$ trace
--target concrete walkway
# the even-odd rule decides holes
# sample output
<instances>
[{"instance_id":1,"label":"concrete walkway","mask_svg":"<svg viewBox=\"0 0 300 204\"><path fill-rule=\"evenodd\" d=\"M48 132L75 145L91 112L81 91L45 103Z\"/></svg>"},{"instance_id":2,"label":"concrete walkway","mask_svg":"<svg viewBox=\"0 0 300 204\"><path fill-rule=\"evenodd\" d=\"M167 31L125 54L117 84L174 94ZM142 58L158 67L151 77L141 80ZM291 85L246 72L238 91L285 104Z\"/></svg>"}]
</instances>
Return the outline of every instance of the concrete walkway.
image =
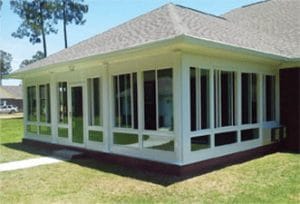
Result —
<instances>
[{"instance_id":1,"label":"concrete walkway","mask_svg":"<svg viewBox=\"0 0 300 204\"><path fill-rule=\"evenodd\" d=\"M52 164L70 160L75 156L81 155L83 153L75 151L66 149L62 149L53 152L53 156L51 157L41 157L37 158L29 159L18 161L9 162L0 164L0 172L16 170L21 169L29 168L42 165Z\"/></svg>"},{"instance_id":2,"label":"concrete walkway","mask_svg":"<svg viewBox=\"0 0 300 204\"><path fill-rule=\"evenodd\" d=\"M56 163L64 161L59 159L48 157L42 157L40 158L28 159L19 161L9 162L0 164L0 172L16 170L21 169L29 168L42 165L51 164Z\"/></svg>"}]
</instances>

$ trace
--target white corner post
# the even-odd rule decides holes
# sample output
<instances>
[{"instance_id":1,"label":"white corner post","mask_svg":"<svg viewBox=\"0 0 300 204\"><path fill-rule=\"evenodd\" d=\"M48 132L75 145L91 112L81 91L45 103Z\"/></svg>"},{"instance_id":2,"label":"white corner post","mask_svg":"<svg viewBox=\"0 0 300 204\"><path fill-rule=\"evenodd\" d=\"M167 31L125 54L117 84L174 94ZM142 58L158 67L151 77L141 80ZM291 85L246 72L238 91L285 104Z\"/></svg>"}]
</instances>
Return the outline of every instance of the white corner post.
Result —
<instances>
[{"instance_id":1,"label":"white corner post","mask_svg":"<svg viewBox=\"0 0 300 204\"><path fill-rule=\"evenodd\" d=\"M190 101L190 96L189 92L190 88L189 79L189 66L188 62L187 62L184 54L180 56L182 60L181 63L181 82L181 112L181 134L182 142L181 140L182 156L182 163L185 164L187 160L187 158L190 152L191 147L190 140L190 134L189 136L190 130L190 105L189 107Z\"/></svg>"}]
</instances>

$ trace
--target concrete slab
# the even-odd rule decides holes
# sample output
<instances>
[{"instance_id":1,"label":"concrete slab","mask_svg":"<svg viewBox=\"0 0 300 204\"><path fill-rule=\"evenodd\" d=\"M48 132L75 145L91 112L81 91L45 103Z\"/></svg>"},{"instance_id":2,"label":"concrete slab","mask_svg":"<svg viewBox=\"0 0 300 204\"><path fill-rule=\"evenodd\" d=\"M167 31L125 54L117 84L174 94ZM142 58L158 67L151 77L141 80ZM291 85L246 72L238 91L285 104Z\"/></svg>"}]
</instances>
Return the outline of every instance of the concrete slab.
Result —
<instances>
[{"instance_id":1,"label":"concrete slab","mask_svg":"<svg viewBox=\"0 0 300 204\"><path fill-rule=\"evenodd\" d=\"M21 169L29 168L42 165L51 164L56 163L64 161L63 160L50 157L40 157L42 158L37 158L29 159L18 161L4 163L0 164L0 172L16 170Z\"/></svg>"}]
</instances>

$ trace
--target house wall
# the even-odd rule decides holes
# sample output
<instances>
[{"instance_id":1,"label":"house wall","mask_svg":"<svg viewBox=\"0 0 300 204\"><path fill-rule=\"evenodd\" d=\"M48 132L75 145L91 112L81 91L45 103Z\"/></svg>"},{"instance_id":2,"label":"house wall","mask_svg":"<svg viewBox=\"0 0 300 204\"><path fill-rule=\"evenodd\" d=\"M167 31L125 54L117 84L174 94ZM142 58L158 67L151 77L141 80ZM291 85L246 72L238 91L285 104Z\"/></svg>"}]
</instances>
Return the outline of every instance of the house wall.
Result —
<instances>
[{"instance_id":1,"label":"house wall","mask_svg":"<svg viewBox=\"0 0 300 204\"><path fill-rule=\"evenodd\" d=\"M23 81L24 87L34 86L49 83L51 92L51 123L47 124L39 122L29 122L27 115L27 97L24 93L24 112L26 113L24 119L25 127L29 125L38 127L42 125L51 127L51 136L41 135L39 130L33 134L25 129L25 138L40 141L89 149L97 151L109 152L115 154L125 155L163 162L176 164L180 163L182 153L180 146L181 139L179 118L181 113L179 109L175 108L181 106L180 91L180 58L176 52L160 54L152 54L148 56L139 57L135 56L134 60L129 59L121 62L101 63L91 63L86 66L76 66L37 76L28 77ZM151 131L143 129L144 123L143 107L144 102L143 93L143 71L150 70L161 70L159 69L173 68L173 103L174 129L171 131ZM113 76L121 74L131 73L136 71L138 79L138 129L114 127ZM72 86L82 86L83 90L84 137L84 144L73 143L71 139L72 124L70 119L70 115L68 116L69 120L68 124L58 124L57 90L58 82L64 82L65 80L68 84L68 97L71 98L70 92ZM102 102L101 107L103 111L103 125L100 127L88 126L88 110L89 106L88 101L87 78L100 77L101 81ZM166 140L174 140L174 151L157 150L144 148L142 138L144 134L154 138L163 138ZM129 145L117 145L113 143L113 133L138 134L138 143L133 147ZM88 140L88 130L103 131L103 142L96 142ZM69 128L68 138L58 137L58 128ZM71 107L70 99L67 106ZM37 90L37 98L39 98L38 88ZM39 103L37 103L37 108L39 111ZM23 92L26 93L26 87Z\"/></svg>"},{"instance_id":2,"label":"house wall","mask_svg":"<svg viewBox=\"0 0 300 204\"><path fill-rule=\"evenodd\" d=\"M279 126L279 120L280 116L279 109L279 73L277 68L271 65L248 61L244 59L238 59L223 57L208 56L200 53L184 53L182 57L182 96L183 100L182 117L183 150L183 164L188 164L201 161L234 153L255 148L261 146L273 143L271 129ZM214 70L234 71L236 74L236 88L235 92L237 97L236 100L236 125L216 128L214 126L215 115L214 114L214 107L215 97L213 93L214 87L214 80L213 76ZM190 67L200 68L209 70L210 83L209 91L210 89L210 108L209 112L210 118L210 126L208 129L195 131L191 131L190 116L191 111L190 106L190 76L189 71ZM241 104L241 77L241 73L254 73L258 74L258 122L253 124L241 124L241 118L242 111ZM265 75L276 75L276 101L273 102L276 104L276 118L274 121L264 122L264 99L263 76ZM219 133L231 132L232 131L237 131L237 143L219 146L215 146L215 135ZM191 138L208 135L210 138L210 148L203 149L196 151L191 151ZM247 141L241 141L241 130L253 129L251 128L259 128L259 138Z\"/></svg>"},{"instance_id":3,"label":"house wall","mask_svg":"<svg viewBox=\"0 0 300 204\"><path fill-rule=\"evenodd\" d=\"M294 68L286 68L280 70L280 104L281 124L286 127L286 131L287 137L285 143L287 150L293 151L300 152L300 70L299 66Z\"/></svg>"}]
</instances>

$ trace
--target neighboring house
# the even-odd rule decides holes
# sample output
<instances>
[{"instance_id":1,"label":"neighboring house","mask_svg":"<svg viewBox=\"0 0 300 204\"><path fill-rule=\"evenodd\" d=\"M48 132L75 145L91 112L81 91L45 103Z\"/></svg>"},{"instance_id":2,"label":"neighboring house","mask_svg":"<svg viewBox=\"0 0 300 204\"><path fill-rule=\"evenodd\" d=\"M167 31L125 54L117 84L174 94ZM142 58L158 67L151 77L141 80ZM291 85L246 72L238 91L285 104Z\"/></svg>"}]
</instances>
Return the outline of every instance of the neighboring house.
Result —
<instances>
[{"instance_id":1,"label":"neighboring house","mask_svg":"<svg viewBox=\"0 0 300 204\"><path fill-rule=\"evenodd\" d=\"M22 112L23 108L23 101L22 90L22 86L0 86L0 105L12 105L18 108L18 110Z\"/></svg>"},{"instance_id":2,"label":"neighboring house","mask_svg":"<svg viewBox=\"0 0 300 204\"><path fill-rule=\"evenodd\" d=\"M25 139L75 147L117 155L121 155L175 165L180 167L229 155L243 155L262 151L275 144L286 136L285 143L290 150L300 151L299 107L300 101L300 65L299 0L271 0L236 9L222 16L216 16L174 4L168 4L43 59L13 73L12 77L23 80L25 109Z\"/></svg>"}]
</instances>

